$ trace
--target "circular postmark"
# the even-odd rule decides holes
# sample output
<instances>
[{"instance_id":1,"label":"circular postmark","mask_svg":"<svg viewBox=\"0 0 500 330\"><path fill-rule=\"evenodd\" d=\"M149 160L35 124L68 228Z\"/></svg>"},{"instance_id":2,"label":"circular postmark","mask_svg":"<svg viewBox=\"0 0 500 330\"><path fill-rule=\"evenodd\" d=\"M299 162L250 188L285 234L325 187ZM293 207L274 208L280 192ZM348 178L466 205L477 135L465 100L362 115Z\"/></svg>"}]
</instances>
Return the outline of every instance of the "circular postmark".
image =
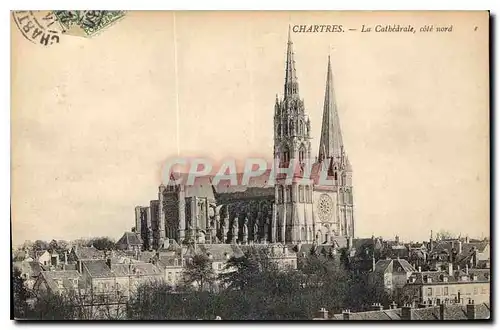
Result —
<instances>
[{"instance_id":1,"label":"circular postmark","mask_svg":"<svg viewBox=\"0 0 500 330\"><path fill-rule=\"evenodd\" d=\"M57 22L57 18L52 11L13 11L12 14L16 25L25 38L31 42L45 46L48 46L59 43L62 30L61 25Z\"/></svg>"}]
</instances>

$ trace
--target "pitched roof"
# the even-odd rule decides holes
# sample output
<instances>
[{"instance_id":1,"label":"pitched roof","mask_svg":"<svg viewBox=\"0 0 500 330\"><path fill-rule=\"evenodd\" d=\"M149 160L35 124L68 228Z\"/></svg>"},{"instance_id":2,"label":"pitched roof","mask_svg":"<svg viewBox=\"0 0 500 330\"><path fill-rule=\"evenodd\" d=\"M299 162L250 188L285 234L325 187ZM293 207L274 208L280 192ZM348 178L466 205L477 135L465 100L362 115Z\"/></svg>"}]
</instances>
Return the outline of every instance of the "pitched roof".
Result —
<instances>
[{"instance_id":1,"label":"pitched roof","mask_svg":"<svg viewBox=\"0 0 500 330\"><path fill-rule=\"evenodd\" d=\"M98 259L103 258L104 255L102 251L100 251L94 247L92 246L90 247L77 247L73 249L76 255L79 260L94 259Z\"/></svg>"},{"instance_id":2,"label":"pitched roof","mask_svg":"<svg viewBox=\"0 0 500 330\"><path fill-rule=\"evenodd\" d=\"M414 267L409 264L407 260L401 259L390 259L388 260L380 260L376 263L375 268L375 272L383 273L388 272L386 273L401 272L415 272L415 271Z\"/></svg>"},{"instance_id":3,"label":"pitched roof","mask_svg":"<svg viewBox=\"0 0 500 330\"><path fill-rule=\"evenodd\" d=\"M167 254L171 254L171 252L178 252L181 248L181 246L177 243L175 239L168 239L168 245L169 246L165 247L166 244L158 250L158 253L161 255L167 253Z\"/></svg>"},{"instance_id":4,"label":"pitched roof","mask_svg":"<svg viewBox=\"0 0 500 330\"><path fill-rule=\"evenodd\" d=\"M119 245L125 245L129 246L138 245L142 245L142 242L139 236L139 234L130 232L125 232L121 238L120 238L116 244Z\"/></svg>"},{"instance_id":5,"label":"pitched roof","mask_svg":"<svg viewBox=\"0 0 500 330\"><path fill-rule=\"evenodd\" d=\"M440 253L442 252L451 253L452 250L454 246L451 241L439 241L433 248L431 251L433 253Z\"/></svg>"},{"instance_id":6,"label":"pitched roof","mask_svg":"<svg viewBox=\"0 0 500 330\"><path fill-rule=\"evenodd\" d=\"M153 251L143 251L139 253L139 258L138 260L142 262L150 262L151 259L155 257L156 253Z\"/></svg>"},{"instance_id":7,"label":"pitched roof","mask_svg":"<svg viewBox=\"0 0 500 330\"><path fill-rule=\"evenodd\" d=\"M161 270L157 266L150 263L134 263L130 264L111 264L111 272L116 276L142 276L161 275Z\"/></svg>"},{"instance_id":8,"label":"pitched roof","mask_svg":"<svg viewBox=\"0 0 500 330\"><path fill-rule=\"evenodd\" d=\"M46 250L38 250L40 251L35 251L34 255L36 260L37 260L42 256L47 253L50 255L50 253Z\"/></svg>"},{"instance_id":9,"label":"pitched roof","mask_svg":"<svg viewBox=\"0 0 500 330\"><path fill-rule=\"evenodd\" d=\"M400 320L401 309L389 309L391 310L373 311L369 311L354 313L350 313L349 320L370 320L374 321L395 320ZM334 320L343 320L343 314L335 314L333 317Z\"/></svg>"},{"instance_id":10,"label":"pitched roof","mask_svg":"<svg viewBox=\"0 0 500 330\"><path fill-rule=\"evenodd\" d=\"M212 188L211 176L195 177L193 184L187 185L188 173L184 173L172 172L171 175L171 181L182 178L181 182L185 185L184 186L185 197L205 197L212 200L215 200L213 186Z\"/></svg>"},{"instance_id":11,"label":"pitched roof","mask_svg":"<svg viewBox=\"0 0 500 330\"><path fill-rule=\"evenodd\" d=\"M76 264L74 263L62 264L64 263L60 263L57 265L40 265L41 269L45 271L54 271L73 270L77 270Z\"/></svg>"},{"instance_id":12,"label":"pitched roof","mask_svg":"<svg viewBox=\"0 0 500 330\"><path fill-rule=\"evenodd\" d=\"M372 311L353 313L349 313L349 320L401 320L401 308L397 308L395 309L391 309L379 311ZM415 308L413 309L412 320L440 320L441 318L440 306L429 306L431 307ZM445 320L467 320L467 307L463 305L444 305L444 316ZM486 303L475 305L476 319L490 319L490 305ZM343 314L336 314L332 316L332 320L343 320Z\"/></svg>"},{"instance_id":13,"label":"pitched roof","mask_svg":"<svg viewBox=\"0 0 500 330\"><path fill-rule=\"evenodd\" d=\"M49 288L54 292L60 290L58 283L60 281L62 281L63 288L69 290L75 289L73 280L77 280L80 287L82 278L79 272L75 270L66 270L64 271L41 271L40 275L45 281Z\"/></svg>"},{"instance_id":14,"label":"pitched roof","mask_svg":"<svg viewBox=\"0 0 500 330\"><path fill-rule=\"evenodd\" d=\"M107 264L105 260L84 260L83 262L82 260L82 265L88 272L91 277L96 278L100 278L113 277L114 275L111 271L110 267Z\"/></svg>"},{"instance_id":15,"label":"pitched roof","mask_svg":"<svg viewBox=\"0 0 500 330\"><path fill-rule=\"evenodd\" d=\"M433 306L424 308L414 309L413 316L415 320L440 320L441 317L440 312L440 306ZM463 305L445 305L444 312L444 316L445 320L467 320L467 307ZM476 319L489 319L490 313L489 304L475 304L476 314Z\"/></svg>"},{"instance_id":16,"label":"pitched roof","mask_svg":"<svg viewBox=\"0 0 500 330\"><path fill-rule=\"evenodd\" d=\"M157 264L161 267L165 268L166 267L182 267L182 263L181 260L179 256L160 256L157 261ZM177 263L176 265L176 261L177 259Z\"/></svg>"},{"instance_id":17,"label":"pitched roof","mask_svg":"<svg viewBox=\"0 0 500 330\"><path fill-rule=\"evenodd\" d=\"M210 253L214 261L222 261L227 260L226 255L228 258L235 257L239 257L243 256L243 252L238 245L220 244L198 244L197 247L196 253L207 255Z\"/></svg>"},{"instance_id":18,"label":"pitched roof","mask_svg":"<svg viewBox=\"0 0 500 330\"><path fill-rule=\"evenodd\" d=\"M389 267L392 265L392 260L378 260L375 265L375 272L380 273L388 272Z\"/></svg>"},{"instance_id":19,"label":"pitched roof","mask_svg":"<svg viewBox=\"0 0 500 330\"><path fill-rule=\"evenodd\" d=\"M20 270L22 274L28 274L29 277L34 277L38 276L43 269L39 263L35 261L24 262L18 261L20 262L14 262L14 267L19 269Z\"/></svg>"},{"instance_id":20,"label":"pitched roof","mask_svg":"<svg viewBox=\"0 0 500 330\"><path fill-rule=\"evenodd\" d=\"M454 271L451 277L448 272L442 271L436 271L414 272L411 277L415 279L415 284L430 283L444 283L444 278L448 279L446 283L455 283L459 282L463 283L472 282L473 275L477 276L476 282L486 282L490 281L490 269L469 269L467 274L465 270L458 271Z\"/></svg>"}]
</instances>

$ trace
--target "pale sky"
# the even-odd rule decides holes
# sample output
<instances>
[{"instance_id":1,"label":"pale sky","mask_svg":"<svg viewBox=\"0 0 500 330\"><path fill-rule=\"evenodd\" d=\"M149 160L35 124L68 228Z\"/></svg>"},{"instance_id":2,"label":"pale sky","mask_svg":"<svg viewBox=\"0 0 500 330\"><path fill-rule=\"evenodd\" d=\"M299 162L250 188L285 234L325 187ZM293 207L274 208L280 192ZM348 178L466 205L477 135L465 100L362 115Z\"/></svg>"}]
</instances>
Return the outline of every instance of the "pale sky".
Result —
<instances>
[{"instance_id":1,"label":"pale sky","mask_svg":"<svg viewBox=\"0 0 500 330\"><path fill-rule=\"evenodd\" d=\"M47 47L29 43L12 24L12 200L13 244L28 240L72 239L89 236L109 236L117 239L134 225L134 208L156 198L163 160L176 154L214 158L272 156L275 93L282 94L288 24L339 24L360 30L362 24L413 24L417 29L426 24L453 26L453 32L415 33L292 33L300 92L311 120L313 156L317 156L326 77L327 57L331 55L334 83L345 147L353 167L356 237L368 237L372 235L417 240L427 239L431 230L443 229L472 236L489 235L489 85L487 13L434 13L274 12L176 13L175 22L172 12L129 12L125 18L91 39L63 35L59 44Z\"/></svg>"}]
</instances>

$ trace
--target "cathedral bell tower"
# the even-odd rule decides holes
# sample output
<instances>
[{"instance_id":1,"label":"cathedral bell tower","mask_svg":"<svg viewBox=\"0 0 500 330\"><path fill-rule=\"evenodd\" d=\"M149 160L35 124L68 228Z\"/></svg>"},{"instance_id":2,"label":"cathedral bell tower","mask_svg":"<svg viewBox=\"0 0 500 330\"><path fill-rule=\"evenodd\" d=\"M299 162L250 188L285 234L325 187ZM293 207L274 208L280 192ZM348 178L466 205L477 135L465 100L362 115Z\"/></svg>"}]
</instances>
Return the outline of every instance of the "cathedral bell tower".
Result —
<instances>
[{"instance_id":1,"label":"cathedral bell tower","mask_svg":"<svg viewBox=\"0 0 500 330\"><path fill-rule=\"evenodd\" d=\"M338 234L342 236L354 237L354 211L352 181L352 167L344 147L337 105L335 97L331 64L330 57L328 57L328 62L324 104L321 135L318 156L319 163L327 162L328 170L328 176L333 179L333 187L336 193L336 200L337 209L335 210L333 222L337 223L339 228Z\"/></svg>"},{"instance_id":2,"label":"cathedral bell tower","mask_svg":"<svg viewBox=\"0 0 500 330\"><path fill-rule=\"evenodd\" d=\"M295 169L295 178L300 177L303 165L311 161L310 122L304 107L304 102L299 95L299 86L296 72L292 40L289 28L287 46L284 93L281 99L276 94L274 121L274 153L275 167L288 168L294 161L301 165ZM284 178L280 178L278 174L275 186L275 212L273 224L273 241L283 242L303 242L312 241L312 236L314 232L311 212L312 206L312 183L306 183L296 180L287 183Z\"/></svg>"}]
</instances>

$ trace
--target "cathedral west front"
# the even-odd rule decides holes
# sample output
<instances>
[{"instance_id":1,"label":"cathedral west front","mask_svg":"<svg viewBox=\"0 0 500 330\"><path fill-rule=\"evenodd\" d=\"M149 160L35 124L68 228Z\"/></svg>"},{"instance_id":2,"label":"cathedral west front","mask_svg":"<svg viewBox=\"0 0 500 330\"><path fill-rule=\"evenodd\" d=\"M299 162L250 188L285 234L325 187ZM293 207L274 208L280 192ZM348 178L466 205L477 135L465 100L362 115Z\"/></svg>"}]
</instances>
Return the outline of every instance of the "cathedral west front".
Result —
<instances>
[{"instance_id":1,"label":"cathedral west front","mask_svg":"<svg viewBox=\"0 0 500 330\"><path fill-rule=\"evenodd\" d=\"M274 112L270 111L270 116L274 121L274 167L287 168L292 160L298 162L298 171L294 171L295 180L288 180L278 175L273 185L268 184L269 169L263 176L252 178L247 185L214 184L213 176L198 177L194 185L168 183L159 186L157 199L150 201L149 205L135 207L135 231L142 241L144 250L159 249L170 239L182 243L194 242L208 244L262 244L273 243L294 244L305 243L330 244L337 240L353 238L355 228L352 177L352 168L343 143L339 117L333 86L332 67L328 56L322 124L318 151L313 151L311 147L311 124L300 93L292 39L289 31L286 52L285 76L282 97L276 96ZM319 178L324 169L324 179Z\"/></svg>"}]
</instances>

